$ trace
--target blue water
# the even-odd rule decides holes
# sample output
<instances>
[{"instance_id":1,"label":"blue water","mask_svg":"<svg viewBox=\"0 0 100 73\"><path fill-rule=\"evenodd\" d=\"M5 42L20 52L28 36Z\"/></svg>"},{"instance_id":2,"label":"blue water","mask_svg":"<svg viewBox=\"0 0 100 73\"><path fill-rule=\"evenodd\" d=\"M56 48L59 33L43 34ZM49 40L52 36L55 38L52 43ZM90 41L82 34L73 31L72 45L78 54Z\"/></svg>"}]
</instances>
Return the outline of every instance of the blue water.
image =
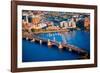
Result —
<instances>
[{"instance_id":1,"label":"blue water","mask_svg":"<svg viewBox=\"0 0 100 73\"><path fill-rule=\"evenodd\" d=\"M40 45L39 43L31 42L27 40L24 40L23 38L22 43L22 61L25 62L29 62L44 61L48 61L63 60L75 60L81 57L78 55L78 54L67 51L68 50L61 51L56 47L49 48L47 45ZM85 31L80 31L81 30L77 31L74 31L70 32L60 33L54 32L56 33L50 33L40 34L37 36L44 39L48 39L59 42L68 43L76 46L85 50L89 53L90 51L90 33Z\"/></svg>"},{"instance_id":2,"label":"blue water","mask_svg":"<svg viewBox=\"0 0 100 73\"><path fill-rule=\"evenodd\" d=\"M49 33L41 34L37 35L41 38L48 40L49 39L53 41L56 41L61 43L65 43L66 45L66 43L71 44L78 47L83 49L87 51L88 52L90 52L90 32L78 30L76 31L74 31L62 33L54 32L56 33L51 33L47 34Z\"/></svg>"}]
</instances>

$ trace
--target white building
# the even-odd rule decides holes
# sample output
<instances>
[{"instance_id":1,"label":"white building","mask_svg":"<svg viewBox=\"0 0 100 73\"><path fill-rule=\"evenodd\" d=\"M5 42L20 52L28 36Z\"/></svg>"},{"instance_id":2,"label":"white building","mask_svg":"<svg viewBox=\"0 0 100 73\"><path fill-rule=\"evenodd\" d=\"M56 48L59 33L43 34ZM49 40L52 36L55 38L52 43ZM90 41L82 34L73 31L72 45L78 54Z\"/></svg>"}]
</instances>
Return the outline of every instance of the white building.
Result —
<instances>
[{"instance_id":1,"label":"white building","mask_svg":"<svg viewBox=\"0 0 100 73\"><path fill-rule=\"evenodd\" d=\"M60 22L60 27L68 28L68 22L67 21L64 21Z\"/></svg>"},{"instance_id":2,"label":"white building","mask_svg":"<svg viewBox=\"0 0 100 73\"><path fill-rule=\"evenodd\" d=\"M69 21L69 27L72 28L76 28L76 23L73 18Z\"/></svg>"}]
</instances>

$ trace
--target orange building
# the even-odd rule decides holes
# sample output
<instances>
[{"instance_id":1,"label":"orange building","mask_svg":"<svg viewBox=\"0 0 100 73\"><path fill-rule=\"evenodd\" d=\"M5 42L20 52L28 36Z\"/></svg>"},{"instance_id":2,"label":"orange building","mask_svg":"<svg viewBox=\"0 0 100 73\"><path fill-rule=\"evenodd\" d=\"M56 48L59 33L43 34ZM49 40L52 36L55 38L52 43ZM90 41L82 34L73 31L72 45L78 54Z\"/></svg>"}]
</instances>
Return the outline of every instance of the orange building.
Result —
<instances>
[{"instance_id":1,"label":"orange building","mask_svg":"<svg viewBox=\"0 0 100 73\"><path fill-rule=\"evenodd\" d=\"M40 18L38 17L34 17L36 18L32 18L32 23L34 24L38 24L40 22Z\"/></svg>"},{"instance_id":2,"label":"orange building","mask_svg":"<svg viewBox=\"0 0 100 73\"><path fill-rule=\"evenodd\" d=\"M87 29L90 29L90 21L89 17L85 17L84 23L84 27Z\"/></svg>"}]
</instances>

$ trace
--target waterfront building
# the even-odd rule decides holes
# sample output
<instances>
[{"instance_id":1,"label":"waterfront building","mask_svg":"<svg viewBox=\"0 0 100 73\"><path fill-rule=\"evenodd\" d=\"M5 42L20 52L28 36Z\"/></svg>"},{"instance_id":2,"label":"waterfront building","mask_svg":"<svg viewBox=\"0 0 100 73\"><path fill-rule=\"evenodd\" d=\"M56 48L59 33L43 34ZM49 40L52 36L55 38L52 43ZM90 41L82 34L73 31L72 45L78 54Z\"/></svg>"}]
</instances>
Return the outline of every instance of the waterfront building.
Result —
<instances>
[{"instance_id":1,"label":"waterfront building","mask_svg":"<svg viewBox=\"0 0 100 73\"><path fill-rule=\"evenodd\" d=\"M61 22L60 23L60 27L67 28L68 28L68 22L67 21L63 21Z\"/></svg>"},{"instance_id":2,"label":"waterfront building","mask_svg":"<svg viewBox=\"0 0 100 73\"><path fill-rule=\"evenodd\" d=\"M27 23L27 21L22 20L22 24L23 30L28 30L29 31L31 29L32 25L31 23Z\"/></svg>"},{"instance_id":3,"label":"waterfront building","mask_svg":"<svg viewBox=\"0 0 100 73\"><path fill-rule=\"evenodd\" d=\"M40 23L40 19L41 20L39 16L33 16L32 21L33 24L38 25L36 24Z\"/></svg>"},{"instance_id":4,"label":"waterfront building","mask_svg":"<svg viewBox=\"0 0 100 73\"><path fill-rule=\"evenodd\" d=\"M84 22L84 26L86 29L90 29L90 21L89 17L85 17Z\"/></svg>"},{"instance_id":5,"label":"waterfront building","mask_svg":"<svg viewBox=\"0 0 100 73\"><path fill-rule=\"evenodd\" d=\"M69 27L72 28L76 28L76 23L75 18L71 18L71 20L69 22Z\"/></svg>"}]
</instances>

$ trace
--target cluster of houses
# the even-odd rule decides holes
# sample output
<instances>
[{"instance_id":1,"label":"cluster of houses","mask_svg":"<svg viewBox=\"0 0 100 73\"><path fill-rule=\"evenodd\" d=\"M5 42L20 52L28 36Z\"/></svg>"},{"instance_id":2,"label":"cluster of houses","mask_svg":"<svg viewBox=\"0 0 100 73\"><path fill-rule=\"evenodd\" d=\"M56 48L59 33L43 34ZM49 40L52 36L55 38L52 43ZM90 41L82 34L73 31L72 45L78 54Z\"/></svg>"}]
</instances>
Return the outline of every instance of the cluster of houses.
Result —
<instances>
[{"instance_id":1,"label":"cluster of houses","mask_svg":"<svg viewBox=\"0 0 100 73\"><path fill-rule=\"evenodd\" d=\"M76 24L78 21L79 20L81 19L77 17L78 18L73 17L66 21L60 21L58 26L54 26L55 23L52 21L46 21L44 17L46 15L42 12L37 12L39 13L36 12L34 13L30 11L28 12L23 12L22 15L23 13L22 19L22 23L23 29L31 30L32 29L36 29L34 30L39 29L63 29L72 28L76 28L77 27ZM86 29L89 29L90 25L90 21L89 17L85 17L84 20L84 27L86 27Z\"/></svg>"}]
</instances>

